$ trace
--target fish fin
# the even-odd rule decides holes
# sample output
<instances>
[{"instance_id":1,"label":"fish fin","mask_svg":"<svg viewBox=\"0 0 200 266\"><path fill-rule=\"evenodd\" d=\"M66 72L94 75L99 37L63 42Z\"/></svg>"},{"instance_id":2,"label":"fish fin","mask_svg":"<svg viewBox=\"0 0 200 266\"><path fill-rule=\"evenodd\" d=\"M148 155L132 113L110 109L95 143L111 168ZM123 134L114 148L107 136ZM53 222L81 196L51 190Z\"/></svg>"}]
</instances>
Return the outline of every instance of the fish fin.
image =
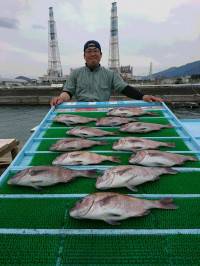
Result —
<instances>
[{"instance_id":1,"label":"fish fin","mask_svg":"<svg viewBox=\"0 0 200 266\"><path fill-rule=\"evenodd\" d=\"M43 188L34 184L32 184L31 187L32 187L38 191L41 191L42 189Z\"/></svg>"},{"instance_id":2,"label":"fish fin","mask_svg":"<svg viewBox=\"0 0 200 266\"><path fill-rule=\"evenodd\" d=\"M158 180L160 180L160 175L156 176L152 179L148 181L152 182Z\"/></svg>"},{"instance_id":3,"label":"fish fin","mask_svg":"<svg viewBox=\"0 0 200 266\"><path fill-rule=\"evenodd\" d=\"M113 162L120 163L121 162L120 158L112 156L108 156L108 159L106 159Z\"/></svg>"},{"instance_id":4,"label":"fish fin","mask_svg":"<svg viewBox=\"0 0 200 266\"><path fill-rule=\"evenodd\" d=\"M100 141L99 140L98 145L108 145L108 142L104 141Z\"/></svg>"},{"instance_id":5,"label":"fish fin","mask_svg":"<svg viewBox=\"0 0 200 266\"><path fill-rule=\"evenodd\" d=\"M145 216L149 215L151 211L149 210L145 210L145 211L141 213L138 215L137 216L139 217ZM136 217L136 216L135 216L135 217Z\"/></svg>"},{"instance_id":6,"label":"fish fin","mask_svg":"<svg viewBox=\"0 0 200 266\"><path fill-rule=\"evenodd\" d=\"M122 175L126 173L128 171L134 168L130 166L131 167L127 167L126 169L118 171L117 174Z\"/></svg>"},{"instance_id":7,"label":"fish fin","mask_svg":"<svg viewBox=\"0 0 200 266\"><path fill-rule=\"evenodd\" d=\"M76 157L82 154L82 152L78 153L78 152L75 154L70 154L70 157Z\"/></svg>"},{"instance_id":8,"label":"fish fin","mask_svg":"<svg viewBox=\"0 0 200 266\"><path fill-rule=\"evenodd\" d=\"M179 207L177 206L173 203L173 199L171 198L164 198L166 199L162 199L157 202L159 203L157 208L168 209L176 209Z\"/></svg>"},{"instance_id":9,"label":"fish fin","mask_svg":"<svg viewBox=\"0 0 200 266\"><path fill-rule=\"evenodd\" d=\"M170 124L166 124L168 125L163 125L163 128L172 128L174 127Z\"/></svg>"},{"instance_id":10,"label":"fish fin","mask_svg":"<svg viewBox=\"0 0 200 266\"><path fill-rule=\"evenodd\" d=\"M157 162L155 162L157 163L153 165L156 167L165 167L167 165L165 163ZM171 166L171 165L170 164L170 166Z\"/></svg>"},{"instance_id":11,"label":"fish fin","mask_svg":"<svg viewBox=\"0 0 200 266\"><path fill-rule=\"evenodd\" d=\"M133 118L132 117L127 119L131 122L137 122L139 120L135 118Z\"/></svg>"},{"instance_id":12,"label":"fish fin","mask_svg":"<svg viewBox=\"0 0 200 266\"><path fill-rule=\"evenodd\" d=\"M177 145L175 143L171 142L166 142L166 146L169 147L175 147Z\"/></svg>"},{"instance_id":13,"label":"fish fin","mask_svg":"<svg viewBox=\"0 0 200 266\"><path fill-rule=\"evenodd\" d=\"M73 164L76 165L81 164L79 165L83 164L83 161L75 161L77 162ZM86 163L86 165L87 165L87 164Z\"/></svg>"},{"instance_id":14,"label":"fish fin","mask_svg":"<svg viewBox=\"0 0 200 266\"><path fill-rule=\"evenodd\" d=\"M147 151L151 157L155 157L163 155L162 154L160 151L153 150L153 153L151 153L151 149L149 152Z\"/></svg>"},{"instance_id":15,"label":"fish fin","mask_svg":"<svg viewBox=\"0 0 200 266\"><path fill-rule=\"evenodd\" d=\"M62 151L74 151L82 149L81 147L77 148L79 147L73 147L67 146L69 147L65 150Z\"/></svg>"},{"instance_id":16,"label":"fish fin","mask_svg":"<svg viewBox=\"0 0 200 266\"><path fill-rule=\"evenodd\" d=\"M82 171L82 176L90 178L97 178L99 175L100 174L98 170L92 169L94 170L82 170L81 173Z\"/></svg>"},{"instance_id":17,"label":"fish fin","mask_svg":"<svg viewBox=\"0 0 200 266\"><path fill-rule=\"evenodd\" d=\"M108 195L108 196L98 201L98 202L101 207L106 204L107 204L115 197L117 197L117 195Z\"/></svg>"},{"instance_id":18,"label":"fish fin","mask_svg":"<svg viewBox=\"0 0 200 266\"><path fill-rule=\"evenodd\" d=\"M144 115L147 115L145 114L153 116L157 116L157 114L153 112L145 112Z\"/></svg>"},{"instance_id":19,"label":"fish fin","mask_svg":"<svg viewBox=\"0 0 200 266\"><path fill-rule=\"evenodd\" d=\"M35 186L31 186L38 191L41 191L43 189L41 187Z\"/></svg>"},{"instance_id":20,"label":"fish fin","mask_svg":"<svg viewBox=\"0 0 200 266\"><path fill-rule=\"evenodd\" d=\"M29 173L32 177L33 176L40 174L38 175L42 174L40 175L47 173L47 170L45 169L36 169L32 168L33 169L30 169Z\"/></svg>"},{"instance_id":21,"label":"fish fin","mask_svg":"<svg viewBox=\"0 0 200 266\"><path fill-rule=\"evenodd\" d=\"M115 221L113 220L105 219L104 221L109 224L112 225L120 225L120 222Z\"/></svg>"},{"instance_id":22,"label":"fish fin","mask_svg":"<svg viewBox=\"0 0 200 266\"><path fill-rule=\"evenodd\" d=\"M177 174L178 172L178 171L171 168L167 168L166 166L165 171L166 169L166 174Z\"/></svg>"},{"instance_id":23,"label":"fish fin","mask_svg":"<svg viewBox=\"0 0 200 266\"><path fill-rule=\"evenodd\" d=\"M86 133L80 133L79 135L81 138L90 137L90 135Z\"/></svg>"},{"instance_id":24,"label":"fish fin","mask_svg":"<svg viewBox=\"0 0 200 266\"><path fill-rule=\"evenodd\" d=\"M139 190L132 185L128 184L127 185L126 187L130 190L134 192L137 192Z\"/></svg>"},{"instance_id":25,"label":"fish fin","mask_svg":"<svg viewBox=\"0 0 200 266\"><path fill-rule=\"evenodd\" d=\"M98 188L96 187L98 190L104 190L102 191L107 190L111 188L105 187Z\"/></svg>"},{"instance_id":26,"label":"fish fin","mask_svg":"<svg viewBox=\"0 0 200 266\"><path fill-rule=\"evenodd\" d=\"M109 132L108 130L109 134L107 135L117 135L117 132Z\"/></svg>"},{"instance_id":27,"label":"fish fin","mask_svg":"<svg viewBox=\"0 0 200 266\"><path fill-rule=\"evenodd\" d=\"M147 128L145 127L140 127L142 128L137 128L137 132L143 132L147 130ZM148 128L148 130L149 130L149 129Z\"/></svg>"},{"instance_id":28,"label":"fish fin","mask_svg":"<svg viewBox=\"0 0 200 266\"><path fill-rule=\"evenodd\" d=\"M199 160L195 157L191 156L186 156L187 158L187 160L193 161L197 161Z\"/></svg>"}]
</instances>

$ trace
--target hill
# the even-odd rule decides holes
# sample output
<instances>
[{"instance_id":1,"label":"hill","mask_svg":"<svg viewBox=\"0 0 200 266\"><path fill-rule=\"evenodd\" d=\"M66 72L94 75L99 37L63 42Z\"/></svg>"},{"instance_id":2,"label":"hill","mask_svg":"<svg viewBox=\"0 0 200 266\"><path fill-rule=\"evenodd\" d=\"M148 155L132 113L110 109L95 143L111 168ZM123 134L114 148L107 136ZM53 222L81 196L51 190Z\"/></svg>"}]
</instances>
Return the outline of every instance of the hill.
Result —
<instances>
[{"instance_id":1,"label":"hill","mask_svg":"<svg viewBox=\"0 0 200 266\"><path fill-rule=\"evenodd\" d=\"M166 70L156 73L152 75L155 78L171 78L187 76L196 75L200 75L200 61L197 61L183 65L179 67L172 67Z\"/></svg>"}]
</instances>

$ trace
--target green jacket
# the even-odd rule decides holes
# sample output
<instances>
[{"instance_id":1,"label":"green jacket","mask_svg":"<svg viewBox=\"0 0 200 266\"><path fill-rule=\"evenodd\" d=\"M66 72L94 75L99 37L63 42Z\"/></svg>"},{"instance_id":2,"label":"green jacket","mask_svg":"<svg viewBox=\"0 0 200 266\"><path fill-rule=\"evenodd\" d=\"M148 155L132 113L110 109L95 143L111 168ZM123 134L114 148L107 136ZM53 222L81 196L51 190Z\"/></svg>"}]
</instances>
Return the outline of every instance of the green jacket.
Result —
<instances>
[{"instance_id":1,"label":"green jacket","mask_svg":"<svg viewBox=\"0 0 200 266\"><path fill-rule=\"evenodd\" d=\"M111 95L112 91L121 92L128 84L116 73L111 70L105 68L100 66L92 71L86 66L76 69L71 73L64 86L63 92L64 91L68 92L75 97L77 101L87 101L85 102L92 101L108 101Z\"/></svg>"}]
</instances>

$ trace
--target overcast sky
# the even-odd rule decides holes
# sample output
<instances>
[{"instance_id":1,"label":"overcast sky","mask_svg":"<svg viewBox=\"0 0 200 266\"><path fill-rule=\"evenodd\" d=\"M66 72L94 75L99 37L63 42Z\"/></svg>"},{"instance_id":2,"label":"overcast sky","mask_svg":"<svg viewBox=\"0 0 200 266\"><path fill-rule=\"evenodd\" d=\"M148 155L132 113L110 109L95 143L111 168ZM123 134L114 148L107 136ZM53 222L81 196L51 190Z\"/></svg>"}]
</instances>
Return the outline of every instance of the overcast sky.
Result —
<instances>
[{"instance_id":1,"label":"overcast sky","mask_svg":"<svg viewBox=\"0 0 200 266\"><path fill-rule=\"evenodd\" d=\"M84 65L83 52L83 46L86 41L90 39L98 40L101 44L103 53L102 64L107 67L108 63L108 59L110 28L110 14L112 1L108 0L0 0L0 75L3 77L14 77L18 75L25 75L31 77L37 77L43 75L47 72L48 62L48 8L52 5L56 22L57 33L62 67L64 74L69 73L70 67L78 67ZM160 71L173 66L179 66L186 63L200 60L200 0L117 0L118 14L120 65L133 65L134 75L148 75L150 62L153 62L153 73Z\"/></svg>"}]
</instances>

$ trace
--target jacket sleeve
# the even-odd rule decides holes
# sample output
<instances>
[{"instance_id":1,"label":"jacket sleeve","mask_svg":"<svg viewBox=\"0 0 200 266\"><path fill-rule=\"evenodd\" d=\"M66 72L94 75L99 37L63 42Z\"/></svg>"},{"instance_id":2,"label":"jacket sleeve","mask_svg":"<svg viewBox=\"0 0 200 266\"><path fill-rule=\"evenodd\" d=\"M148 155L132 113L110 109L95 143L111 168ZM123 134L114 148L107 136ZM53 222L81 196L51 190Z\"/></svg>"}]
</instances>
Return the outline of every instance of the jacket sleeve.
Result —
<instances>
[{"instance_id":1,"label":"jacket sleeve","mask_svg":"<svg viewBox=\"0 0 200 266\"><path fill-rule=\"evenodd\" d=\"M139 91L135 88L131 86L127 85L121 92L121 93L130 98L132 98L138 100L142 100L143 96L145 95Z\"/></svg>"}]
</instances>

